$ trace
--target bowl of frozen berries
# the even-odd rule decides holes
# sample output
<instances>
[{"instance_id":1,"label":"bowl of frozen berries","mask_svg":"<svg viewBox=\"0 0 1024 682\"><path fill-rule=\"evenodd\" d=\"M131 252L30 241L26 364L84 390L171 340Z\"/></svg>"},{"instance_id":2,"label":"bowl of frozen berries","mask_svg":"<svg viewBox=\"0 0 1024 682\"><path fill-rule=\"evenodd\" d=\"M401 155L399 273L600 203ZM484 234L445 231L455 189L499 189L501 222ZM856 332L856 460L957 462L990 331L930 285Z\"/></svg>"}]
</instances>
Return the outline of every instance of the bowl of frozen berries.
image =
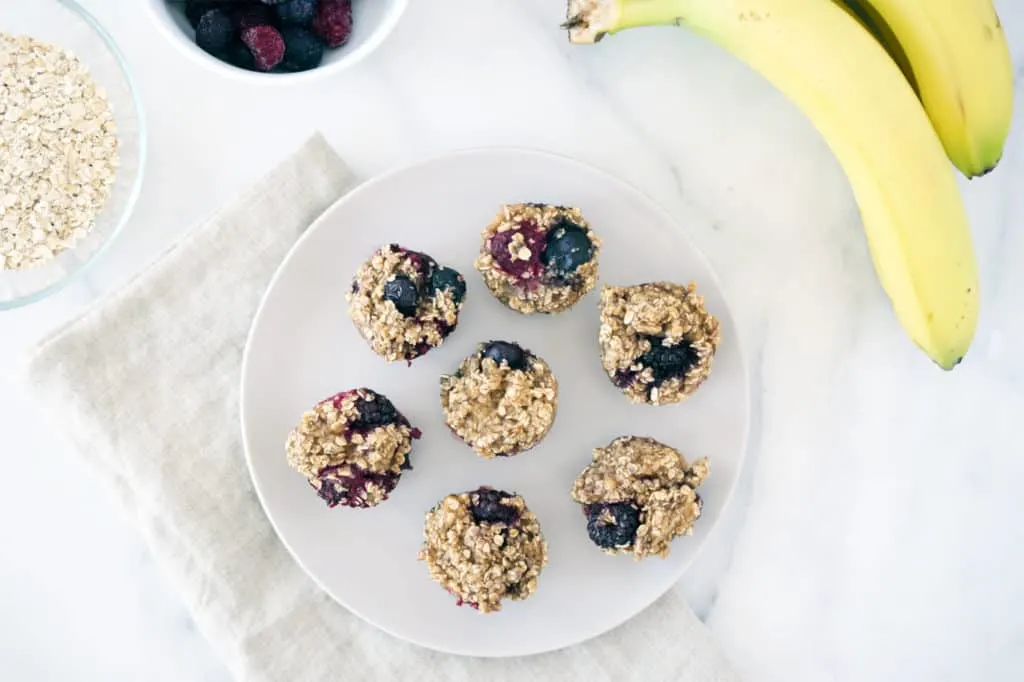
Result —
<instances>
[{"instance_id":1,"label":"bowl of frozen berries","mask_svg":"<svg viewBox=\"0 0 1024 682\"><path fill-rule=\"evenodd\" d=\"M408 4L408 0L147 0L163 32L187 55L224 74L267 81L290 81L317 73L335 71L355 63L375 49L393 29Z\"/></svg>"}]
</instances>

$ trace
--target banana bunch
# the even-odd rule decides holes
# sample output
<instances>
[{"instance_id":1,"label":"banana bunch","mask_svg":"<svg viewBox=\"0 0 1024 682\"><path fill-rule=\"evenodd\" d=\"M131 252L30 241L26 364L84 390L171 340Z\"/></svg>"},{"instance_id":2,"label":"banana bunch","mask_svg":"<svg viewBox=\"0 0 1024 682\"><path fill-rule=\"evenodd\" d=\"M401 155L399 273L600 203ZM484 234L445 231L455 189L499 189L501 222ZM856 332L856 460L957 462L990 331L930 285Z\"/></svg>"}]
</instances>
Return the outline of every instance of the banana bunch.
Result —
<instances>
[{"instance_id":1,"label":"banana bunch","mask_svg":"<svg viewBox=\"0 0 1024 682\"><path fill-rule=\"evenodd\" d=\"M570 0L566 28L573 43L592 43L621 30L652 25L681 25L712 40L762 74L801 108L822 135L845 170L858 204L876 271L905 332L937 365L949 371L961 361L972 342L978 318L979 296L977 268L968 221L952 163L968 178L988 173L1000 161L1012 114L1012 69L1008 47L990 0Z\"/></svg>"}]
</instances>

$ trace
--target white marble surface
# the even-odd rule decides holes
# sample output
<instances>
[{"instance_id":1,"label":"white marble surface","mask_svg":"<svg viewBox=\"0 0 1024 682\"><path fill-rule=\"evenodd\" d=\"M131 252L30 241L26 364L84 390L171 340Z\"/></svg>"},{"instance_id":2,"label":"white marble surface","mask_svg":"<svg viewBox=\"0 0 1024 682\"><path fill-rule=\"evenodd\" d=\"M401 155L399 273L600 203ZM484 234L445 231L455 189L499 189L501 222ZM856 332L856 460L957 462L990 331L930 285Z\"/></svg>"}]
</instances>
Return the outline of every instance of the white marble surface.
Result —
<instances>
[{"instance_id":1,"label":"white marble surface","mask_svg":"<svg viewBox=\"0 0 1024 682\"><path fill-rule=\"evenodd\" d=\"M56 433L48 432L12 378L20 354L42 335L127 279L182 231L256 177L315 129L321 129L362 176L447 150L484 145L519 145L554 150L611 169L675 211L689 201L711 217L715 227L692 234L720 271L744 330L755 386L756 415L752 467L723 533L707 548L681 587L754 682L1021 680L1024 675L1024 504L1024 446L1014 428L1024 410L1024 199L1024 106L999 171L964 188L975 231L985 291L981 327L969 359L951 375L939 372L905 340L876 281L847 183L822 140L795 108L752 72L712 46L675 28L626 33L592 48L570 47L559 30L561 0L416 2L386 45L356 70L291 90L228 82L184 59L157 34L140 2L83 0L118 39L135 69L151 125L151 155L144 193L129 229L87 280L30 309L0 313L0 428L4 469L0 479L0 680L225 681L225 671L112 499ZM997 1L1019 68L1024 64L1024 5L1014 0ZM16 2L4 0L0 17L15 10Z\"/></svg>"}]
</instances>

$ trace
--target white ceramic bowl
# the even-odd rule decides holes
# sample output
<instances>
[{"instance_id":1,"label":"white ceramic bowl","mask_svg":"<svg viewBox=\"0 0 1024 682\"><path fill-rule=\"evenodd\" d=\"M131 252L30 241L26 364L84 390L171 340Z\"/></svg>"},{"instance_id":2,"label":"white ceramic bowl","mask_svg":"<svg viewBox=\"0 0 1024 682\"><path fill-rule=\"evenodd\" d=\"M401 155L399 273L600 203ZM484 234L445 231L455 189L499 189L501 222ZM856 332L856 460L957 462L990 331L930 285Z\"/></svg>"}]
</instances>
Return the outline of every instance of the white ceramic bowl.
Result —
<instances>
[{"instance_id":1,"label":"white ceramic bowl","mask_svg":"<svg viewBox=\"0 0 1024 682\"><path fill-rule=\"evenodd\" d=\"M338 72L356 63L377 48L394 28L408 5L408 0L353 0L353 32L348 42L340 48L325 48L323 63L318 67L308 71L293 73L265 73L245 70L222 61L198 47L194 40L195 33L184 13L184 0L145 0L162 34L185 55L220 74L239 79L263 83L294 83Z\"/></svg>"}]
</instances>

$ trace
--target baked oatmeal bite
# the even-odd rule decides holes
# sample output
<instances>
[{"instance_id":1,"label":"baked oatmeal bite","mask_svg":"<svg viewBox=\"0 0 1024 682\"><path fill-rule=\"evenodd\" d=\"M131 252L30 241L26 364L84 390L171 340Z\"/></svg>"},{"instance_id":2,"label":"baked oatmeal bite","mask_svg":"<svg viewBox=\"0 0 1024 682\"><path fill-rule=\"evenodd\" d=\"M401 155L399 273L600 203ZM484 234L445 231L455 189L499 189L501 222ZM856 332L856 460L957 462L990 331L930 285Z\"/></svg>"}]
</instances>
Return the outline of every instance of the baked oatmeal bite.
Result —
<instances>
[{"instance_id":1,"label":"baked oatmeal bite","mask_svg":"<svg viewBox=\"0 0 1024 682\"><path fill-rule=\"evenodd\" d=\"M593 449L593 462L577 477L571 491L572 498L582 505L588 534L593 543L608 554L631 554L638 560L651 556L668 556L673 538L692 534L694 524L701 514L702 502L696 490L706 479L710 469L705 458L690 464L680 452L652 438L631 436L618 437L605 447Z\"/></svg>"},{"instance_id":2,"label":"baked oatmeal bite","mask_svg":"<svg viewBox=\"0 0 1024 682\"><path fill-rule=\"evenodd\" d=\"M397 244L389 244L378 250L357 270L346 298L350 316L359 332L373 351L389 362L402 360L411 361L438 346L455 330L466 293L466 282L462 275L453 269L441 266L428 255L407 249Z\"/></svg>"},{"instance_id":3,"label":"baked oatmeal bite","mask_svg":"<svg viewBox=\"0 0 1024 682\"><path fill-rule=\"evenodd\" d=\"M711 371L712 361L721 339L719 321L705 309L703 297L697 294L694 282L686 286L669 282L654 282L624 287L604 286L601 293L599 342L602 364L611 381L633 402L660 405L680 402L688 397L702 385Z\"/></svg>"},{"instance_id":4,"label":"baked oatmeal bite","mask_svg":"<svg viewBox=\"0 0 1024 682\"><path fill-rule=\"evenodd\" d=\"M356 508L373 507L386 500L398 483L403 471L412 468L409 461L413 441L422 435L394 406L388 398L367 388L359 388L340 393L319 403L303 415L299 423L289 434L286 444L286 455L289 466L305 476L318 495L331 507L339 505Z\"/></svg>"},{"instance_id":5,"label":"baked oatmeal bite","mask_svg":"<svg viewBox=\"0 0 1024 682\"><path fill-rule=\"evenodd\" d=\"M558 384L550 368L544 360L515 343L506 341L491 341L478 345L477 352L465 358L454 374L442 376L440 398L445 420L452 432L484 458L512 456L536 446L550 430L556 417Z\"/></svg>"},{"instance_id":6,"label":"baked oatmeal bite","mask_svg":"<svg viewBox=\"0 0 1024 682\"><path fill-rule=\"evenodd\" d=\"M425 562L433 580L455 597L457 605L468 605L484 613L500 611L503 599L524 600L535 592L538 578L547 562L547 547L537 518L527 507L522 496L484 486L474 491L448 495L427 513L423 533L425 539L418 558Z\"/></svg>"},{"instance_id":7,"label":"baked oatmeal bite","mask_svg":"<svg viewBox=\"0 0 1024 682\"><path fill-rule=\"evenodd\" d=\"M521 313L558 313L569 309L595 287L598 275L598 258L601 242L591 229L578 208L535 203L521 203L503 206L497 216L482 232L482 247L475 265L490 292L506 306Z\"/></svg>"}]
</instances>

